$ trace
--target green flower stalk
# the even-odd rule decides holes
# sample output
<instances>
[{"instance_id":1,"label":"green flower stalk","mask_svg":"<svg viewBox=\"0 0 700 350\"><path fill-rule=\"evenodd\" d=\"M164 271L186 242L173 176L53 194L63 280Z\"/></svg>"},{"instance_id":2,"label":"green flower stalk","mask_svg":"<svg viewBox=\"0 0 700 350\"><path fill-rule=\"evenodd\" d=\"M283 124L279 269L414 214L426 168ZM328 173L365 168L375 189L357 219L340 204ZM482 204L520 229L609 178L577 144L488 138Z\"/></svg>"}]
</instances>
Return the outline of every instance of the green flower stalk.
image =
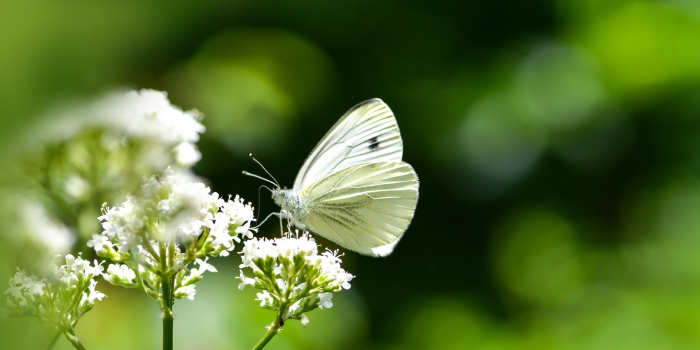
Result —
<instances>
[{"instance_id":1,"label":"green flower stalk","mask_svg":"<svg viewBox=\"0 0 700 350\"><path fill-rule=\"evenodd\" d=\"M74 330L80 318L94 307L96 300L101 300L106 296L95 289L97 283L96 278L103 272L103 267L95 261L94 265L78 256L66 255L65 260L66 264L54 268L53 272L49 277L40 279L32 275L27 275L24 271L20 270L9 280L10 288L5 291L8 296L6 304L6 308L0 309L1 317L16 316L30 316L54 325L76 349L86 349L77 337Z\"/></svg>"},{"instance_id":2,"label":"green flower stalk","mask_svg":"<svg viewBox=\"0 0 700 350\"><path fill-rule=\"evenodd\" d=\"M240 268L251 268L255 278L247 277L241 270L239 290L248 285L263 291L257 295L261 307L275 311L277 315L273 322L266 327L268 331L253 349L262 349L282 328L288 319L299 320L305 326L310 322L305 313L318 308L329 308L333 306L331 299L333 294L350 288L350 281L355 277L341 268L341 260L336 251L328 251L318 254L318 247L314 239L306 233L300 237L284 237L271 240L264 239L253 239L246 241L242 253L243 262Z\"/></svg>"}]
</instances>

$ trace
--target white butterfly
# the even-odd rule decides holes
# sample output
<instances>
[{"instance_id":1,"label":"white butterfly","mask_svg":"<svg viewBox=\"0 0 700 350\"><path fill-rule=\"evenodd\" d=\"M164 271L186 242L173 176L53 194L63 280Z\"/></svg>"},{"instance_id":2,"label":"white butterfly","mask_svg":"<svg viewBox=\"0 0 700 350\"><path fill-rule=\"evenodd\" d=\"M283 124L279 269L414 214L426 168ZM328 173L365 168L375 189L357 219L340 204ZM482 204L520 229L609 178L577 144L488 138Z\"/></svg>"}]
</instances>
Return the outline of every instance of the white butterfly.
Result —
<instances>
[{"instance_id":1,"label":"white butterfly","mask_svg":"<svg viewBox=\"0 0 700 350\"><path fill-rule=\"evenodd\" d=\"M310 154L299 171L292 189L272 189L272 197L282 210L281 215L291 220L294 225L322 236L348 249L371 256L388 256L392 251L413 219L418 197L418 181L416 173L409 164L402 162L403 145L395 117L388 106L381 99L371 99L358 104L345 113L323 138Z\"/></svg>"}]
</instances>

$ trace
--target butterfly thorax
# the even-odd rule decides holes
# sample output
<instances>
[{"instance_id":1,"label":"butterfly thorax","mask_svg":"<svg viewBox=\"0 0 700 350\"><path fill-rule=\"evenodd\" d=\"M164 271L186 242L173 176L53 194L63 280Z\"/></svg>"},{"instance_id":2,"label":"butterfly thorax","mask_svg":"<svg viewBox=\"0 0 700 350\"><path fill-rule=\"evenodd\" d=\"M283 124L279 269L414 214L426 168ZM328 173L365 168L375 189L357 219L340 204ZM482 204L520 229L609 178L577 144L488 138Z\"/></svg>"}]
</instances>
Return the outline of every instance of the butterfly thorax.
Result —
<instances>
[{"instance_id":1,"label":"butterfly thorax","mask_svg":"<svg viewBox=\"0 0 700 350\"><path fill-rule=\"evenodd\" d=\"M272 197L276 204L280 206L283 212L286 212L290 214L293 222L298 226L303 226L302 224L309 212L309 205L308 200L297 192L290 189L278 189L272 189Z\"/></svg>"}]
</instances>

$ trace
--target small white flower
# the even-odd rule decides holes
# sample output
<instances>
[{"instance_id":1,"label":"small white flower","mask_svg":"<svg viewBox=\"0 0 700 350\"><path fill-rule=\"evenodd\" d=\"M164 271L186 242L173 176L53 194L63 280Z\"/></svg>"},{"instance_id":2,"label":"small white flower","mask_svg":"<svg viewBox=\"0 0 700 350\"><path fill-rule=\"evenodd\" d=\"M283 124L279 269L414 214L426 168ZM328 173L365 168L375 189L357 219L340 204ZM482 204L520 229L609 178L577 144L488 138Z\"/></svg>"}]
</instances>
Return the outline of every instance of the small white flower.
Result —
<instances>
[{"instance_id":1,"label":"small white flower","mask_svg":"<svg viewBox=\"0 0 700 350\"><path fill-rule=\"evenodd\" d=\"M287 282L281 279L277 279L276 281L278 286L280 290L285 291L287 288Z\"/></svg>"},{"instance_id":2,"label":"small white flower","mask_svg":"<svg viewBox=\"0 0 700 350\"><path fill-rule=\"evenodd\" d=\"M9 294L13 297L18 299L23 297L21 292L22 290L21 286L11 286L11 287L6 290L5 290L4 294Z\"/></svg>"},{"instance_id":3,"label":"small white flower","mask_svg":"<svg viewBox=\"0 0 700 350\"><path fill-rule=\"evenodd\" d=\"M55 221L43 206L37 202L31 201L22 198L18 200L22 206L20 220L21 225L20 229L26 238L33 244L40 249L43 255L49 257L58 254L63 254L69 251L73 245L76 239L71 230L63 224Z\"/></svg>"},{"instance_id":4,"label":"small white flower","mask_svg":"<svg viewBox=\"0 0 700 350\"><path fill-rule=\"evenodd\" d=\"M318 303L320 309L327 308L331 308L333 305L331 299L333 295L332 293L319 293L318 297L320 299Z\"/></svg>"},{"instance_id":5,"label":"small white flower","mask_svg":"<svg viewBox=\"0 0 700 350\"><path fill-rule=\"evenodd\" d=\"M136 278L135 272L131 270L131 268L124 264L121 265L117 264L110 264L108 267L106 272L103 276L104 279L113 284L122 281L129 283L135 283L134 279Z\"/></svg>"},{"instance_id":6,"label":"small white flower","mask_svg":"<svg viewBox=\"0 0 700 350\"><path fill-rule=\"evenodd\" d=\"M93 279L89 287L89 294L88 299L90 303L94 303L95 298L96 299L101 301L105 296L105 294L95 290L96 285L97 281Z\"/></svg>"},{"instance_id":7,"label":"small white flower","mask_svg":"<svg viewBox=\"0 0 700 350\"><path fill-rule=\"evenodd\" d=\"M33 295L41 295L44 293L45 283L41 281L31 281L33 282L23 284L23 288L26 288L28 294Z\"/></svg>"},{"instance_id":8,"label":"small white flower","mask_svg":"<svg viewBox=\"0 0 700 350\"><path fill-rule=\"evenodd\" d=\"M14 275L10 280L10 284L17 284L21 285L25 283L30 278L26 275L24 271L17 268L17 272Z\"/></svg>"},{"instance_id":9,"label":"small white flower","mask_svg":"<svg viewBox=\"0 0 700 350\"><path fill-rule=\"evenodd\" d=\"M181 255L177 256L176 256L173 261L174 265L173 267L177 270L181 270L185 268L184 261L185 257Z\"/></svg>"},{"instance_id":10,"label":"small white flower","mask_svg":"<svg viewBox=\"0 0 700 350\"><path fill-rule=\"evenodd\" d=\"M101 275L104 270L104 268L102 265L103 262L98 263L98 262L95 258L94 263L93 269L91 273L91 274L93 277L97 277Z\"/></svg>"},{"instance_id":11,"label":"small white flower","mask_svg":"<svg viewBox=\"0 0 700 350\"><path fill-rule=\"evenodd\" d=\"M98 255L98 256L105 255L109 252L109 249L113 247L113 243L110 242L109 238L105 235L97 234L93 234L91 240L88 240L87 245L89 247L93 247Z\"/></svg>"},{"instance_id":12,"label":"small white flower","mask_svg":"<svg viewBox=\"0 0 700 350\"><path fill-rule=\"evenodd\" d=\"M177 163L184 166L192 166L197 163L201 159L202 155L192 143L188 142L183 142L174 148L175 156Z\"/></svg>"},{"instance_id":13,"label":"small white flower","mask_svg":"<svg viewBox=\"0 0 700 350\"><path fill-rule=\"evenodd\" d=\"M192 275L195 276L200 276L202 275L204 271L217 272L213 265L207 263L208 257L206 257L204 261L200 259L196 259L195 262L196 264L200 265L200 269L192 269Z\"/></svg>"},{"instance_id":14,"label":"small white flower","mask_svg":"<svg viewBox=\"0 0 700 350\"><path fill-rule=\"evenodd\" d=\"M306 327L307 324L308 326L309 321L307 316L304 314L302 314L301 317L301 322L304 327Z\"/></svg>"},{"instance_id":15,"label":"small white flower","mask_svg":"<svg viewBox=\"0 0 700 350\"><path fill-rule=\"evenodd\" d=\"M241 269L239 279L241 279L241 282L238 287L241 290L243 290L246 285L254 285L255 283L255 279L246 277L242 270Z\"/></svg>"},{"instance_id":16,"label":"small white flower","mask_svg":"<svg viewBox=\"0 0 700 350\"><path fill-rule=\"evenodd\" d=\"M86 196L90 190L90 183L80 176L76 175L71 175L64 183L64 189L67 194L77 199L80 199Z\"/></svg>"},{"instance_id":17,"label":"small white flower","mask_svg":"<svg viewBox=\"0 0 700 350\"><path fill-rule=\"evenodd\" d=\"M73 264L75 260L75 258L73 255L69 254L68 253L65 257L67 271L73 271Z\"/></svg>"},{"instance_id":18,"label":"small white flower","mask_svg":"<svg viewBox=\"0 0 700 350\"><path fill-rule=\"evenodd\" d=\"M74 271L79 274L81 272L84 276L86 273L86 267L90 267L90 265L89 261L84 260L80 257L79 257L74 260L73 267L73 271Z\"/></svg>"},{"instance_id":19,"label":"small white flower","mask_svg":"<svg viewBox=\"0 0 700 350\"><path fill-rule=\"evenodd\" d=\"M195 285L194 284L183 287L179 288L175 291L174 296L179 299L181 299L186 298L193 301L196 293Z\"/></svg>"},{"instance_id":20,"label":"small white flower","mask_svg":"<svg viewBox=\"0 0 700 350\"><path fill-rule=\"evenodd\" d=\"M243 264L239 267L254 267L255 265L252 261L259 259L264 259L267 257L277 257L278 253L278 248L275 244L275 240L268 240L264 238L259 239L253 238L253 239L246 241L242 250L243 258Z\"/></svg>"},{"instance_id":21,"label":"small white flower","mask_svg":"<svg viewBox=\"0 0 700 350\"><path fill-rule=\"evenodd\" d=\"M273 306L273 298L269 293L267 290L263 290L263 292L261 293L257 293L257 300L261 301L260 307L270 306Z\"/></svg>"}]
</instances>

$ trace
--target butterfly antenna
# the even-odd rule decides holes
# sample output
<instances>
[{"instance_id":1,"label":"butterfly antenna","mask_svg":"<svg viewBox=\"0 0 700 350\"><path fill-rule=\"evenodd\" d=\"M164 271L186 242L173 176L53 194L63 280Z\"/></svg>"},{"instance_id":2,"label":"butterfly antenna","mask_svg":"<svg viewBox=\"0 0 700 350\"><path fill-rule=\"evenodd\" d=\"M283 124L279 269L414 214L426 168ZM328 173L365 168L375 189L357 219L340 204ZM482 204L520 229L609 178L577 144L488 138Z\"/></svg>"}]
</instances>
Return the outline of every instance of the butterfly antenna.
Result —
<instances>
[{"instance_id":1,"label":"butterfly antenna","mask_svg":"<svg viewBox=\"0 0 700 350\"><path fill-rule=\"evenodd\" d=\"M280 186L278 184L260 176L250 173L246 171L243 171L242 174L253 177L266 181L278 187Z\"/></svg>"},{"instance_id":2,"label":"butterfly antenna","mask_svg":"<svg viewBox=\"0 0 700 350\"><path fill-rule=\"evenodd\" d=\"M249 155L255 162L259 164L264 171L272 178L277 185L278 189L279 188L281 187L275 178L271 174L271 173L267 171L265 167L250 153Z\"/></svg>"}]
</instances>

